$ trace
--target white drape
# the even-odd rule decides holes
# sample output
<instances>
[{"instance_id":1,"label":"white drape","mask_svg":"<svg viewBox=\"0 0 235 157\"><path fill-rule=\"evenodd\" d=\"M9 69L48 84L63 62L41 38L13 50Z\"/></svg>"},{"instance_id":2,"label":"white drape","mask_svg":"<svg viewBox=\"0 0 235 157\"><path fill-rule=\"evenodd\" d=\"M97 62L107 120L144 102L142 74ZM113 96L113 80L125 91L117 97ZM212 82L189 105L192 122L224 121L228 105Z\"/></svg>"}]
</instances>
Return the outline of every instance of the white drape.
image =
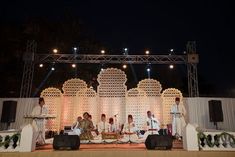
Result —
<instances>
[{"instance_id":1,"label":"white drape","mask_svg":"<svg viewBox=\"0 0 235 157\"><path fill-rule=\"evenodd\" d=\"M200 127L210 129L215 129L215 127L213 123L209 121L209 112L208 101L211 100L221 100L222 102L223 115L224 121L222 122L218 122L218 128L224 130L231 131L235 131L235 98L205 98L199 97L201 98L184 98L184 104L187 111L187 113L186 122L195 123L199 125ZM22 118L27 114L31 114L33 107L38 104L38 98L0 98L0 118L2 114L2 110L3 102L4 101L10 100L17 101L17 105L16 120L14 123L11 123L10 128L13 129L17 129L21 127L25 124L31 123L30 122L30 120ZM0 128L2 131L5 127L6 129L6 124L0 123ZM164 113L160 113L161 116ZM125 116L121 118L125 119Z\"/></svg>"},{"instance_id":2,"label":"white drape","mask_svg":"<svg viewBox=\"0 0 235 157\"><path fill-rule=\"evenodd\" d=\"M37 105L38 103L38 98L0 98L0 118L2 114L3 101L9 101L7 100L17 101L17 105L16 116L15 122L10 124L10 129L16 129L21 128L25 125L29 123L31 123L32 120L30 119L26 119L25 120L24 115L30 115L33 109L33 107ZM2 123L0 123L0 128L1 130L6 129L6 124Z\"/></svg>"},{"instance_id":3,"label":"white drape","mask_svg":"<svg viewBox=\"0 0 235 157\"><path fill-rule=\"evenodd\" d=\"M218 122L218 129L230 131L235 131L235 99L233 98L204 98L200 97L200 98L184 98L186 110L188 111L187 114L187 118L188 122L193 123L191 124L195 123L199 125L199 127L205 128L208 129L215 129L213 122L210 122L209 115L209 108L208 101L211 100L221 100L222 104L223 116L223 122Z\"/></svg>"}]
</instances>

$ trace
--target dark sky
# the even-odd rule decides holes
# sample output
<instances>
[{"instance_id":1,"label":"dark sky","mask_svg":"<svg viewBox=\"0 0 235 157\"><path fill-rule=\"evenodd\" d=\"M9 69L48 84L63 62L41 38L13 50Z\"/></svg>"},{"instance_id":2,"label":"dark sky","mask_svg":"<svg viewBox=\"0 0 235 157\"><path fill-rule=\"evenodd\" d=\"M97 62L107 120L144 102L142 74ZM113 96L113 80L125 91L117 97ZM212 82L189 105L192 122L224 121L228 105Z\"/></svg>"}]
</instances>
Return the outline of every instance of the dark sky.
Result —
<instances>
[{"instance_id":1,"label":"dark sky","mask_svg":"<svg viewBox=\"0 0 235 157\"><path fill-rule=\"evenodd\" d=\"M178 54L182 53L185 49L186 42L194 39L197 43L197 51L200 58L200 62L198 68L198 74L203 77L207 81L217 85L220 90L235 91L235 74L234 69L235 65L234 58L234 18L232 15L233 6L231 1L224 1L204 0L190 1L192 0L182 1L178 0L172 1L165 0L159 1L155 0L149 1L129 1L115 0L104 1L98 0L94 1L88 0L41 1L27 0L14 2L13 1L1 2L0 9L0 13L1 21L20 21L28 17L37 17L39 16L53 18L58 18L64 10L68 10L79 17L97 39L114 50L119 51L124 47L130 48L130 54L140 54L147 48L151 50L152 54L161 54L168 53L170 48L174 48Z\"/></svg>"}]
</instances>

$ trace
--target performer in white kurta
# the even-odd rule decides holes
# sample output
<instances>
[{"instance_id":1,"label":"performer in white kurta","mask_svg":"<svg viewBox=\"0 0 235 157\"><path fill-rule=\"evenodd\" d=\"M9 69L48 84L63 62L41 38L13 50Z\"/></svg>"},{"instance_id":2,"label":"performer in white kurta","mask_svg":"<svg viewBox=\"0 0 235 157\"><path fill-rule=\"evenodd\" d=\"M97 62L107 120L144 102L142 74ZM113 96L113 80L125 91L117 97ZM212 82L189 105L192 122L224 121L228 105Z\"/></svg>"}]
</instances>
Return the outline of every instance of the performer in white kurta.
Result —
<instances>
[{"instance_id":1,"label":"performer in white kurta","mask_svg":"<svg viewBox=\"0 0 235 157\"><path fill-rule=\"evenodd\" d=\"M36 139L37 141L35 142L42 144L45 142L45 119L34 119L32 123L33 126L36 132L35 136L37 137L34 137L38 139ZM48 109L44 106L45 104L45 102L43 98L39 98L39 105L38 105L34 107L32 112L31 115L34 116L40 116L47 115L48 113ZM38 135L41 133L42 135L42 137Z\"/></svg>"},{"instance_id":2,"label":"performer in white kurta","mask_svg":"<svg viewBox=\"0 0 235 157\"><path fill-rule=\"evenodd\" d=\"M101 115L101 121L98 123L97 128L98 126L97 130L98 129L99 136L98 134L98 139L100 139L101 141L102 137L102 134L105 133L109 132L109 130L110 126L108 122L106 122L106 115L104 114Z\"/></svg>"},{"instance_id":3,"label":"performer in white kurta","mask_svg":"<svg viewBox=\"0 0 235 157\"><path fill-rule=\"evenodd\" d=\"M185 118L184 118L186 114L186 110L184 106L185 105L180 104L180 98L176 97L178 98L175 98L175 104L173 104L171 108L172 120L172 135L177 137L180 141L182 136L182 131L183 129L186 125Z\"/></svg>"},{"instance_id":4,"label":"performer in white kurta","mask_svg":"<svg viewBox=\"0 0 235 157\"><path fill-rule=\"evenodd\" d=\"M77 120L71 127L72 132L67 133L70 135L76 135L80 136L81 132L81 124L80 124L82 120L82 118L83 117L79 116L78 115Z\"/></svg>"},{"instance_id":5,"label":"performer in white kurta","mask_svg":"<svg viewBox=\"0 0 235 157\"><path fill-rule=\"evenodd\" d=\"M146 118L147 129L144 135L143 139L146 139L148 135L153 134L159 134L158 132L160 128L160 123L156 117L154 117L152 113L150 112L152 111L147 111L147 120Z\"/></svg>"},{"instance_id":6,"label":"performer in white kurta","mask_svg":"<svg viewBox=\"0 0 235 157\"><path fill-rule=\"evenodd\" d=\"M120 141L125 142L136 142L138 141L137 130L137 129L134 122L133 123L133 119L132 115L128 115L128 122L124 124L124 126L122 132L124 135L125 136L121 139L120 140Z\"/></svg>"},{"instance_id":7,"label":"performer in white kurta","mask_svg":"<svg viewBox=\"0 0 235 157\"><path fill-rule=\"evenodd\" d=\"M117 129L115 123L114 125L114 121L112 117L110 118L109 119L109 132L117 132Z\"/></svg>"}]
</instances>

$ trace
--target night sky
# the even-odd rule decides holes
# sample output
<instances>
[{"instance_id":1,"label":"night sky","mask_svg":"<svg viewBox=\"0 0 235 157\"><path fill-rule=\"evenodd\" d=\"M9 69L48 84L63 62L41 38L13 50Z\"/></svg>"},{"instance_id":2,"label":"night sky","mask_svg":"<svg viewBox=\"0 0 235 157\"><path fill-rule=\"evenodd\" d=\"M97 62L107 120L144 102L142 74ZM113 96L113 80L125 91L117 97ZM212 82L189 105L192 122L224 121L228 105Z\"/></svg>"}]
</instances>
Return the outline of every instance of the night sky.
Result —
<instances>
[{"instance_id":1,"label":"night sky","mask_svg":"<svg viewBox=\"0 0 235 157\"><path fill-rule=\"evenodd\" d=\"M206 81L216 86L217 90L221 90L225 94L231 96L235 95L234 49L234 18L232 15L233 6L231 1L222 1L218 2L213 0L181 1L167 1L169 0L159 1L155 0L151 1L113 1L111 0L107 1L75 0L53 1L36 1L29 0L27 1L19 1L15 2L9 1L1 2L0 9L0 13L1 23L10 22L20 22L29 17L45 17L53 19L59 17L64 10L68 10L75 15L79 17L84 25L89 29L91 34L98 40L111 49L113 54L119 54L124 46L129 48L129 54L143 54L145 49L149 49L152 54L169 54L169 49L173 48L176 54L182 54L185 50L187 41L194 40L197 44L197 53L199 54L200 62L198 66L198 74Z\"/></svg>"}]
</instances>

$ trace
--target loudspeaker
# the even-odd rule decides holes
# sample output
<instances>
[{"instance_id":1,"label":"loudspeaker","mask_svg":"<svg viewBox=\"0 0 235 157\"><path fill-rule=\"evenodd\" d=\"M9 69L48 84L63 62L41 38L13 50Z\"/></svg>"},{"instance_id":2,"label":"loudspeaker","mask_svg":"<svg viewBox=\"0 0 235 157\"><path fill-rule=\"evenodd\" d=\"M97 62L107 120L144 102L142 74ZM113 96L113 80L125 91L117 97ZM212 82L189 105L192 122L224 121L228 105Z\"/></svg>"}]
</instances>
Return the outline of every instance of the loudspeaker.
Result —
<instances>
[{"instance_id":1,"label":"loudspeaker","mask_svg":"<svg viewBox=\"0 0 235 157\"><path fill-rule=\"evenodd\" d=\"M15 122L16 113L17 105L17 101L3 101L3 105L1 118L1 122L6 123L10 123Z\"/></svg>"},{"instance_id":2,"label":"loudspeaker","mask_svg":"<svg viewBox=\"0 0 235 157\"><path fill-rule=\"evenodd\" d=\"M80 139L78 135L56 135L54 136L53 145L53 149L57 150L66 149L70 149L74 150L79 149L80 145Z\"/></svg>"},{"instance_id":3,"label":"loudspeaker","mask_svg":"<svg viewBox=\"0 0 235 157\"><path fill-rule=\"evenodd\" d=\"M223 114L222 107L221 103L222 104L220 100L211 100L207 102L209 103L209 114L210 122L223 122Z\"/></svg>"},{"instance_id":4,"label":"loudspeaker","mask_svg":"<svg viewBox=\"0 0 235 157\"><path fill-rule=\"evenodd\" d=\"M148 136L145 142L145 145L147 149L171 149L172 147L172 141L173 143L172 137L167 135L166 136L160 135L156 135L156 134L154 135L148 135Z\"/></svg>"}]
</instances>

